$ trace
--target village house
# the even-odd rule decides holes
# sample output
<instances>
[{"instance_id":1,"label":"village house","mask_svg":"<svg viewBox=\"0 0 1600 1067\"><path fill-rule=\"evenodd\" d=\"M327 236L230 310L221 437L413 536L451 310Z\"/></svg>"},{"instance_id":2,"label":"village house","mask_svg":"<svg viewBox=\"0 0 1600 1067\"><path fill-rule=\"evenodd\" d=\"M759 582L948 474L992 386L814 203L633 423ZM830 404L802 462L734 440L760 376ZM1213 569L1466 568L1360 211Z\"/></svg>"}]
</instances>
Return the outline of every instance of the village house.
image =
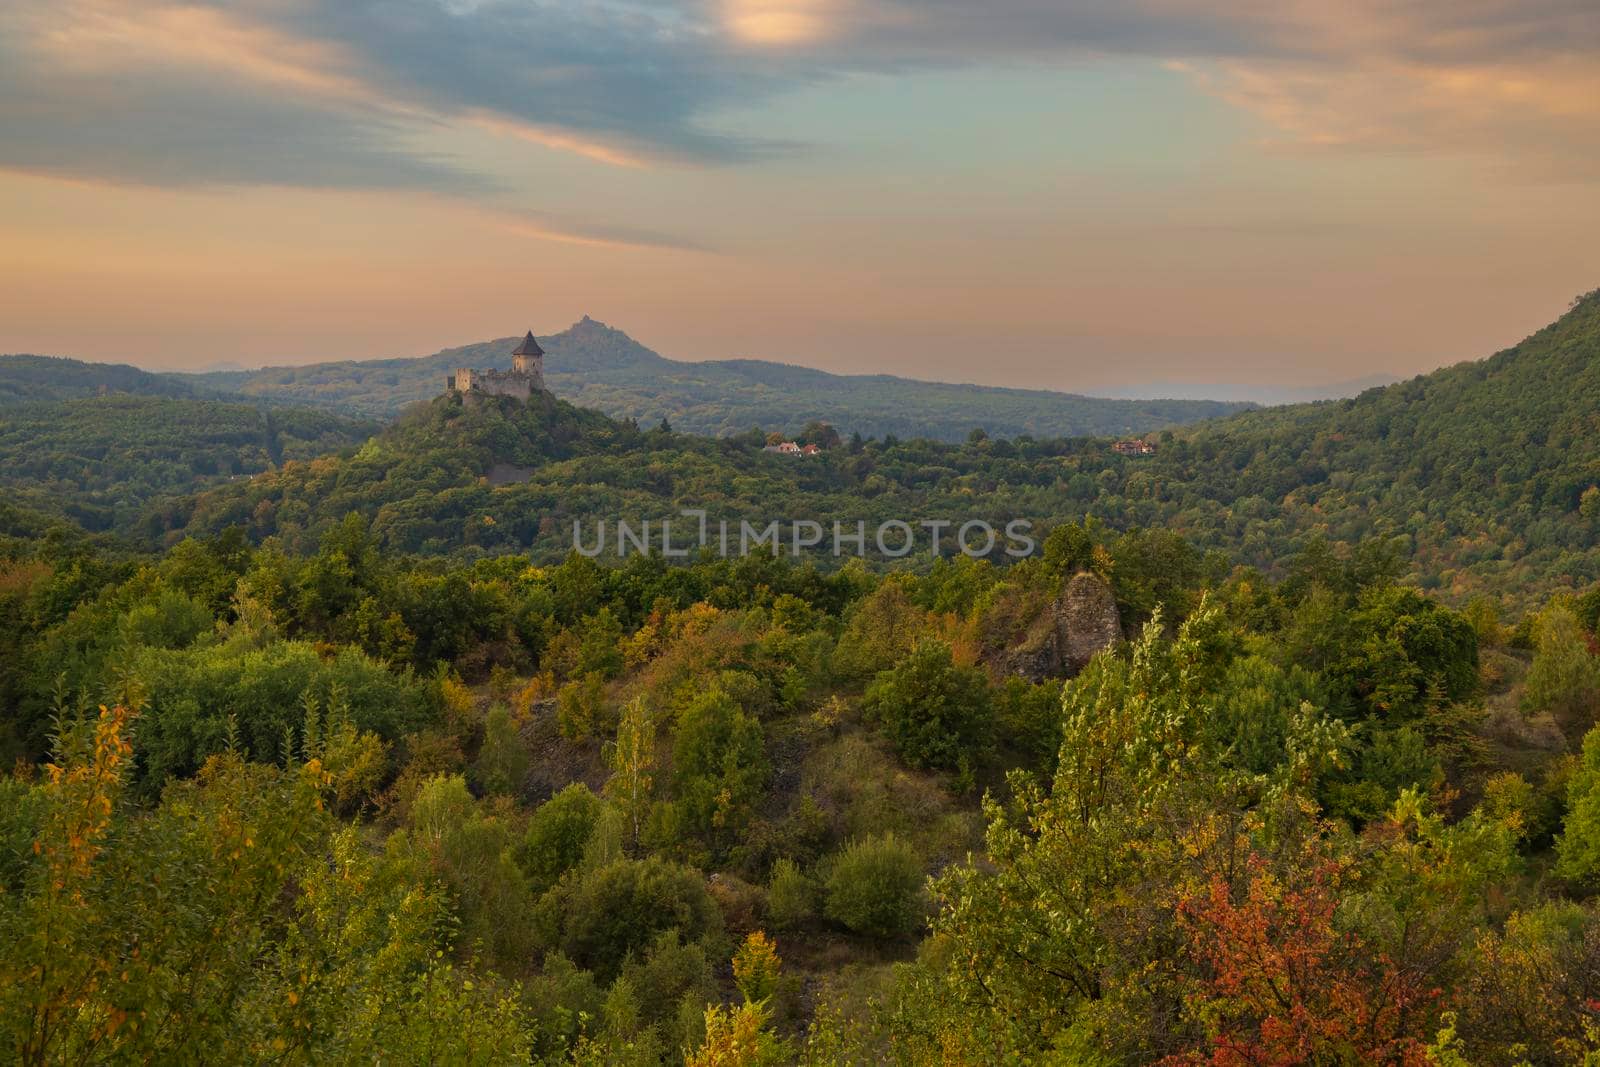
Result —
<instances>
[{"instance_id":1,"label":"village house","mask_svg":"<svg viewBox=\"0 0 1600 1067\"><path fill-rule=\"evenodd\" d=\"M802 446L793 441L784 441L764 446L764 452L793 456L813 456L820 455L823 450L815 444L807 444Z\"/></svg>"},{"instance_id":2,"label":"village house","mask_svg":"<svg viewBox=\"0 0 1600 1067\"><path fill-rule=\"evenodd\" d=\"M1156 446L1147 440L1139 439L1123 439L1115 442L1112 446L1112 450L1119 455L1132 456L1147 456L1155 454Z\"/></svg>"}]
</instances>

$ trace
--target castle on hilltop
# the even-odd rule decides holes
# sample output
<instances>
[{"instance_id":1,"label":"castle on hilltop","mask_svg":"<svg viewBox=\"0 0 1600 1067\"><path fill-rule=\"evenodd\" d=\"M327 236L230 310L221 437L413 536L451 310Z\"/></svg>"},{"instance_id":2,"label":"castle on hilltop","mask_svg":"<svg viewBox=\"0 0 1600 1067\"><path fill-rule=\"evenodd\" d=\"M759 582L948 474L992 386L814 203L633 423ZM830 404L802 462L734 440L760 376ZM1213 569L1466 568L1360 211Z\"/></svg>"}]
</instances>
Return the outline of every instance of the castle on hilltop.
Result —
<instances>
[{"instance_id":1,"label":"castle on hilltop","mask_svg":"<svg viewBox=\"0 0 1600 1067\"><path fill-rule=\"evenodd\" d=\"M530 330L513 353L513 365L511 370L458 368L447 379L447 387L449 391L469 396L473 394L511 396L523 400L528 400L534 390L544 390L543 373L543 352Z\"/></svg>"}]
</instances>

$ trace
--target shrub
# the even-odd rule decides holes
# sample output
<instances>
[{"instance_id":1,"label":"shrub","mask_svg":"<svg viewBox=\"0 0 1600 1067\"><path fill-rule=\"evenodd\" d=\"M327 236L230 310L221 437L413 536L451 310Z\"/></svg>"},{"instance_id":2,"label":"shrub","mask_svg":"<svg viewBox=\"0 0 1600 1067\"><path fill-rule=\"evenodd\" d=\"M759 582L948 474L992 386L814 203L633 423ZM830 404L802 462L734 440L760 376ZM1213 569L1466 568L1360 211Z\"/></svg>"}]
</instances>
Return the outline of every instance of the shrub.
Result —
<instances>
[{"instance_id":1,"label":"shrub","mask_svg":"<svg viewBox=\"0 0 1600 1067\"><path fill-rule=\"evenodd\" d=\"M775 864L769 886L767 904L769 921L777 929L790 929L804 925L814 917L816 909L816 886L791 859L781 859Z\"/></svg>"},{"instance_id":2,"label":"shrub","mask_svg":"<svg viewBox=\"0 0 1600 1067\"><path fill-rule=\"evenodd\" d=\"M1567 786L1568 809L1562 833L1556 842L1557 859L1556 870L1563 877L1580 884L1600 881L1600 726L1589 731L1584 741L1581 759Z\"/></svg>"},{"instance_id":3,"label":"shrub","mask_svg":"<svg viewBox=\"0 0 1600 1067\"><path fill-rule=\"evenodd\" d=\"M750 807L759 796L768 772L761 724L720 687L713 687L695 697L680 711L674 738L673 758L674 784L684 827L700 834L730 836L745 825Z\"/></svg>"},{"instance_id":4,"label":"shrub","mask_svg":"<svg viewBox=\"0 0 1600 1067\"><path fill-rule=\"evenodd\" d=\"M825 915L855 932L882 937L894 937L912 933L923 916L923 872L917 856L909 845L891 834L878 838L870 838L853 843L836 858L826 888Z\"/></svg>"},{"instance_id":5,"label":"shrub","mask_svg":"<svg viewBox=\"0 0 1600 1067\"><path fill-rule=\"evenodd\" d=\"M514 794L520 791L528 770L530 759L509 709L503 703L490 707L486 721L484 739L474 766L474 780L484 792L492 794Z\"/></svg>"},{"instance_id":6,"label":"shrub","mask_svg":"<svg viewBox=\"0 0 1600 1067\"><path fill-rule=\"evenodd\" d=\"M685 940L694 940L708 933L721 933L721 917L698 872L654 858L639 861L620 859L586 874L573 887L566 901L562 950L580 966L589 967L606 983L613 979L629 953L642 951L661 932L676 929Z\"/></svg>"},{"instance_id":7,"label":"shrub","mask_svg":"<svg viewBox=\"0 0 1600 1067\"><path fill-rule=\"evenodd\" d=\"M732 965L736 985L748 1003L760 1003L769 999L776 990L781 962L774 943L761 931L757 930L749 934L733 958Z\"/></svg>"},{"instance_id":8,"label":"shrub","mask_svg":"<svg viewBox=\"0 0 1600 1067\"><path fill-rule=\"evenodd\" d=\"M1600 684L1600 667L1589 651L1582 626L1573 611L1561 604L1554 604L1540 614L1534 628L1536 649L1523 700L1524 709L1533 713L1549 711L1561 722L1586 724L1594 719Z\"/></svg>"},{"instance_id":9,"label":"shrub","mask_svg":"<svg viewBox=\"0 0 1600 1067\"><path fill-rule=\"evenodd\" d=\"M925 640L897 667L880 673L866 692L863 706L867 713L881 721L904 761L914 768L956 769L985 738L989 720L990 701L988 681L978 669L956 666L949 646L936 640Z\"/></svg>"},{"instance_id":10,"label":"shrub","mask_svg":"<svg viewBox=\"0 0 1600 1067\"><path fill-rule=\"evenodd\" d=\"M558 729L565 739L576 742L586 741L596 734L601 727L604 711L604 679L598 672L591 672L562 686L558 693L556 710Z\"/></svg>"},{"instance_id":11,"label":"shrub","mask_svg":"<svg viewBox=\"0 0 1600 1067\"><path fill-rule=\"evenodd\" d=\"M538 808L531 817L518 857L535 893L542 893L556 883L564 873L579 863L600 814L601 802L584 783L577 782L568 786Z\"/></svg>"}]
</instances>

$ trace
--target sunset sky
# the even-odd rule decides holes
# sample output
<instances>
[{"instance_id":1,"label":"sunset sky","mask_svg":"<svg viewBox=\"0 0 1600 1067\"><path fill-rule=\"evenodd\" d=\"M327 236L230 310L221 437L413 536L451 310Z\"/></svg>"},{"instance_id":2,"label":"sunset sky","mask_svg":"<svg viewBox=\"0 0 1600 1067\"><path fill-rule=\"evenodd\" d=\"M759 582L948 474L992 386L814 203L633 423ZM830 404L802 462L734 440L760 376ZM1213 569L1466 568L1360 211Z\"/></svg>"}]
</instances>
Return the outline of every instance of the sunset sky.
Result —
<instances>
[{"instance_id":1,"label":"sunset sky","mask_svg":"<svg viewBox=\"0 0 1600 1067\"><path fill-rule=\"evenodd\" d=\"M552 334L588 313L675 359L765 357L835 370L1090 391L1157 382L1315 384L1386 372L1403 375L1490 353L1558 316L1574 295L1600 285L1600 6L1592 0L1262 0L1208 5L1172 0L585 0L253 0L184 4L131 0L8 0L0 5L0 349L175 368L411 355L524 330Z\"/></svg>"}]
</instances>

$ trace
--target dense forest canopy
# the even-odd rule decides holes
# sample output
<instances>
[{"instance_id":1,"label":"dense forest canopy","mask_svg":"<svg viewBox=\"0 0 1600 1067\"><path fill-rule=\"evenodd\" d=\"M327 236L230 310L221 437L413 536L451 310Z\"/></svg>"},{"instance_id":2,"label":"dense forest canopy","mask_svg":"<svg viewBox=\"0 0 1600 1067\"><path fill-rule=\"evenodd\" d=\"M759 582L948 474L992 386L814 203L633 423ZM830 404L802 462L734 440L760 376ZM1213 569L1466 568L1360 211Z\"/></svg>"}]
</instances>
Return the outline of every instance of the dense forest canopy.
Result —
<instances>
[{"instance_id":1,"label":"dense forest canopy","mask_svg":"<svg viewBox=\"0 0 1600 1067\"><path fill-rule=\"evenodd\" d=\"M754 558L672 565L656 555L606 567L575 554L554 567L507 555L467 563L394 555L352 514L305 554L251 547L237 531L137 559L38 542L0 568L0 690L13 775L0 788L0 1038L20 1063L194 1058L528 1063L1216 1062L1571 1063L1600 1052L1593 993L1599 968L1600 666L1592 652L1600 592L1557 600L1509 626L1484 609L1461 614L1396 581L1392 552L1303 553L1279 583L1217 565L1171 534L1061 525L1038 557L1009 567L947 559L922 575ZM1088 582L1107 590L1117 634L1078 674L1018 673L1013 652L1056 618L1062 588Z\"/></svg>"},{"instance_id":2,"label":"dense forest canopy","mask_svg":"<svg viewBox=\"0 0 1600 1067\"><path fill-rule=\"evenodd\" d=\"M160 500L188 495L208 486L261 474L288 462L304 462L364 439L377 428L374 424L324 412L270 408L198 398L112 392L66 400L0 407L0 484L11 496L9 507L29 506L47 516L65 517L87 531L130 530Z\"/></svg>"},{"instance_id":3,"label":"dense forest canopy","mask_svg":"<svg viewBox=\"0 0 1600 1067\"><path fill-rule=\"evenodd\" d=\"M116 393L144 396L186 397L195 396L200 390L181 380L167 375L153 374L125 364L89 363L77 360L28 355L0 355L0 408L18 405L29 405Z\"/></svg>"},{"instance_id":4,"label":"dense forest canopy","mask_svg":"<svg viewBox=\"0 0 1600 1067\"><path fill-rule=\"evenodd\" d=\"M773 455L760 432L713 439L617 419L555 399L432 399L380 431L321 413L179 397L83 396L0 415L9 496L0 505L0 764L15 768L0 784L0 1047L19 1064L102 1062L691 1064L886 1063L1557 1065L1600 1063L1600 607L1592 523L1600 521L1600 459L1592 440L1600 296L1590 295L1561 321L1501 355L1341 402L1250 413L1154 438L1154 455L1120 455L1105 438L865 439L822 424L783 428L822 454ZM636 555L593 560L569 549L572 519L669 516L688 505L720 518L1037 519L1037 550L1026 558Z\"/></svg>"},{"instance_id":5,"label":"dense forest canopy","mask_svg":"<svg viewBox=\"0 0 1600 1067\"><path fill-rule=\"evenodd\" d=\"M1349 547L1371 539L1396 541L1408 579L1458 602L1489 594L1506 610L1530 607L1553 590L1579 591L1600 576L1594 543L1600 516L1600 436L1593 432L1600 384L1600 298L1590 294L1558 322L1486 361L1459 365L1346 400L1259 410L1152 436L1153 455L1119 455L1103 437L1009 438L976 430L959 443L845 435L819 420L712 438L678 432L667 424L612 419L544 395L528 406L504 399L468 405L449 395L421 403L359 448L312 458L319 449L364 438L368 427L289 409L269 408L291 443L266 465L213 448L217 433L184 430L238 416L245 437L268 417L227 407L172 408L142 424L179 468L157 478L109 469L73 482L80 456L103 453L117 432L98 433L95 408L64 409L59 427L49 411L0 415L15 441L34 442L28 463L11 465L6 481L19 491L2 518L6 528L35 531L66 512L84 525L151 548L187 534L213 536L233 525L304 551L351 509L365 516L386 549L464 556L513 552L557 562L572 545L572 523L660 521L687 507L706 509L713 520L946 521L1027 519L1041 528L1090 516L1118 530L1157 525L1274 575L1312 539ZM822 455L799 460L762 451L771 431L824 445ZM226 469L260 475L246 481L205 474Z\"/></svg>"}]
</instances>

